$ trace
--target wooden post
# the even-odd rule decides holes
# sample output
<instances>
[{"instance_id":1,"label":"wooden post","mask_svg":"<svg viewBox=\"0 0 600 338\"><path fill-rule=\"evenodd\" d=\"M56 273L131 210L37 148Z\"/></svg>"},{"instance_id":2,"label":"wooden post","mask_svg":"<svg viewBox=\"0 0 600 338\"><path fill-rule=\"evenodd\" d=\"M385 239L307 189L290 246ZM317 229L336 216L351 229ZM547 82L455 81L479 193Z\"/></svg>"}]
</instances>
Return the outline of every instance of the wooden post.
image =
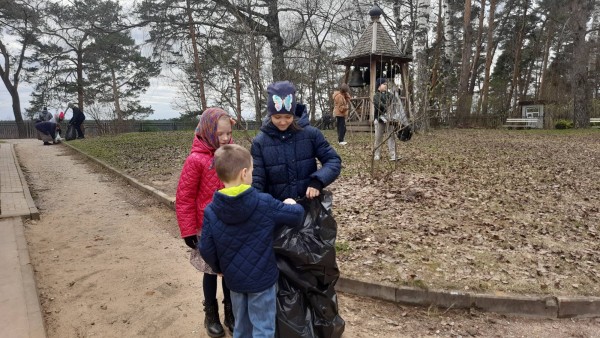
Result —
<instances>
[{"instance_id":1,"label":"wooden post","mask_svg":"<svg viewBox=\"0 0 600 338\"><path fill-rule=\"evenodd\" d=\"M410 100L409 84L408 69L408 63L402 63L401 66L401 80L404 88L404 93L406 104L406 109L407 117L409 120L412 116L412 106Z\"/></svg>"},{"instance_id":2,"label":"wooden post","mask_svg":"<svg viewBox=\"0 0 600 338\"><path fill-rule=\"evenodd\" d=\"M370 83L369 87L370 91L369 95L370 115L370 119L369 117L370 122L374 121L374 105L373 103L374 93L377 88L375 88L376 84L376 69L377 61L372 59L371 58L370 67Z\"/></svg>"}]
</instances>

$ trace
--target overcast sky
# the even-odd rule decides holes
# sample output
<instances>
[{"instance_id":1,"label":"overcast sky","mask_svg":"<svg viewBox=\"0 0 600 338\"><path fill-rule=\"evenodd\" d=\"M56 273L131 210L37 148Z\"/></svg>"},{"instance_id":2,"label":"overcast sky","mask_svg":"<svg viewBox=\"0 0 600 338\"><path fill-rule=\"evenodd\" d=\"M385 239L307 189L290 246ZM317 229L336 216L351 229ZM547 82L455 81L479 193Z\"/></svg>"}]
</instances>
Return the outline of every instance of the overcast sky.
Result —
<instances>
[{"instance_id":1,"label":"overcast sky","mask_svg":"<svg viewBox=\"0 0 600 338\"><path fill-rule=\"evenodd\" d=\"M179 117L179 112L177 112L171 107L171 103L175 99L177 90L175 86L165 85L166 79L151 79L151 85L146 94L142 95L140 99L142 105L149 105L154 109L155 113L147 118L149 119L167 119ZM7 120L14 120L14 116L12 108L12 101L11 97L3 83L0 83L0 121ZM25 109L29 108L29 103L32 87L26 83L19 84L19 91L21 106L21 113L25 116ZM65 108L63 107L48 107L51 112L54 113Z\"/></svg>"},{"instance_id":2,"label":"overcast sky","mask_svg":"<svg viewBox=\"0 0 600 338\"><path fill-rule=\"evenodd\" d=\"M164 119L177 118L180 114L171 107L172 103L176 99L177 87L173 85L167 78L161 77L151 79L151 84L146 93L140 97L140 103L144 106L150 105L154 110L154 114L149 116L148 119ZM0 81L0 121L7 120L14 120L14 116L12 108L12 101L11 97L3 83ZM30 96L34 86L21 82L18 89L20 98L21 108L21 112L24 117L25 111L29 106ZM143 28L133 29L132 36L139 43L143 41L149 37L147 30ZM126 10L130 9L136 2L136 0L121 0L120 3ZM142 48L142 53L147 56L151 54L151 46L146 46ZM64 107L47 107L53 113L64 110Z\"/></svg>"},{"instance_id":3,"label":"overcast sky","mask_svg":"<svg viewBox=\"0 0 600 338\"><path fill-rule=\"evenodd\" d=\"M174 84L172 79L181 76L176 74L177 70L163 65L163 70L160 77L150 79L151 84L146 93L140 96L140 103L144 106L151 106L154 110L154 114L150 115L147 119L167 119L176 118L180 116L179 112L172 108L173 103L177 101L177 95L178 87ZM0 121L10 120L14 120L11 97L3 83L0 81ZM30 96L33 89L32 85L27 83L21 82L18 89L20 98L21 108L21 114L25 117L25 111L29 106ZM149 38L149 33L146 27L132 29L132 36L138 44L143 44L144 41ZM242 115L246 118L254 118L252 101L243 94ZM149 56L152 54L152 46L146 44L141 47L142 55ZM120 2L126 9L132 6L137 0L121 0ZM54 113L65 110L65 107L54 107L48 106L50 112ZM70 118L70 109L67 113L67 118ZM15 48L20 47L16 43ZM55 1L66 1L64 0L52 0ZM73 100L77 99L75 94ZM0 61L4 60L0 56ZM207 104L211 105L210 100Z\"/></svg>"}]
</instances>

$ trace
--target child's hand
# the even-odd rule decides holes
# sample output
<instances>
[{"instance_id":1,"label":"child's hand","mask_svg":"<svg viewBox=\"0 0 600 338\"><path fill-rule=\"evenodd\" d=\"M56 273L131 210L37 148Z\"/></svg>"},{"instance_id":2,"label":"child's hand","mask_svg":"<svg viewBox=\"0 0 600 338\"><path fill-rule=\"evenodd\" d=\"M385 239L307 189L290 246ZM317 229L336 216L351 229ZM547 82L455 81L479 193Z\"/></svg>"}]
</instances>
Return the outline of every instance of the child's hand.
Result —
<instances>
[{"instance_id":1,"label":"child's hand","mask_svg":"<svg viewBox=\"0 0 600 338\"><path fill-rule=\"evenodd\" d=\"M320 191L317 189L310 187L308 187L306 193L306 197L310 199L314 198L320 195Z\"/></svg>"},{"instance_id":2,"label":"child's hand","mask_svg":"<svg viewBox=\"0 0 600 338\"><path fill-rule=\"evenodd\" d=\"M197 250L198 238L196 235L191 235L193 236L188 236L183 238L185 242L186 245L192 249Z\"/></svg>"},{"instance_id":3,"label":"child's hand","mask_svg":"<svg viewBox=\"0 0 600 338\"><path fill-rule=\"evenodd\" d=\"M283 202L284 204L288 204L292 205L297 203L296 202L295 200L291 198L288 198L284 200Z\"/></svg>"}]
</instances>

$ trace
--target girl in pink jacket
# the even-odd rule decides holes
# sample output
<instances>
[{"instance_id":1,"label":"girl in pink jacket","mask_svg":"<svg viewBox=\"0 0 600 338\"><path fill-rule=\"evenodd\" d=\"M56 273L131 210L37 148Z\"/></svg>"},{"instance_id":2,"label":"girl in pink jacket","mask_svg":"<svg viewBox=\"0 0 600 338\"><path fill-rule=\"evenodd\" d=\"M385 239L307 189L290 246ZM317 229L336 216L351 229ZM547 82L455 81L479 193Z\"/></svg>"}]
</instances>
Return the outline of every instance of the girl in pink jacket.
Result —
<instances>
[{"instance_id":1,"label":"girl in pink jacket","mask_svg":"<svg viewBox=\"0 0 600 338\"><path fill-rule=\"evenodd\" d=\"M208 108L203 113L197 126L191 151L183 166L176 193L176 214L182 237L187 245L193 249L190 260L193 266L203 273L203 284L205 320L204 325L210 337L222 337L225 333L219 319L217 298L217 276L203 260L200 255L197 246L201 232L204 210L212 200L214 192L225 187L219 179L213 166L214 152L222 145L232 143L232 126L234 122L226 112L219 108ZM229 291L223 278L222 283L224 298L223 302L225 313L224 324L233 333L234 319Z\"/></svg>"}]
</instances>

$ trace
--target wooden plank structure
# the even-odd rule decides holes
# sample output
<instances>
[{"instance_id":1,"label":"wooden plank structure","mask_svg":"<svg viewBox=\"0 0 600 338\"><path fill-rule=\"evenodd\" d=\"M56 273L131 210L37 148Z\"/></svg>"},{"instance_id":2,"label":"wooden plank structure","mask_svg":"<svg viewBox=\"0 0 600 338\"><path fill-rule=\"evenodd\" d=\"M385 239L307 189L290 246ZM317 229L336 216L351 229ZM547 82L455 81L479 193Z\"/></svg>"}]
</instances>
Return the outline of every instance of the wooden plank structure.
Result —
<instances>
[{"instance_id":1,"label":"wooden plank structure","mask_svg":"<svg viewBox=\"0 0 600 338\"><path fill-rule=\"evenodd\" d=\"M375 84L377 78L384 77L388 79L389 86L392 91L397 90L394 79L400 77L403 96L401 98L407 117L412 116L412 108L407 95L409 91L408 63L412 61L412 57L401 52L380 21L383 10L375 3L370 10L371 22L347 57L333 61L334 64L346 66L343 82L358 90L358 95L352 98L350 113L346 123L348 130L359 131L372 131L374 114L373 97L376 89Z\"/></svg>"}]
</instances>

